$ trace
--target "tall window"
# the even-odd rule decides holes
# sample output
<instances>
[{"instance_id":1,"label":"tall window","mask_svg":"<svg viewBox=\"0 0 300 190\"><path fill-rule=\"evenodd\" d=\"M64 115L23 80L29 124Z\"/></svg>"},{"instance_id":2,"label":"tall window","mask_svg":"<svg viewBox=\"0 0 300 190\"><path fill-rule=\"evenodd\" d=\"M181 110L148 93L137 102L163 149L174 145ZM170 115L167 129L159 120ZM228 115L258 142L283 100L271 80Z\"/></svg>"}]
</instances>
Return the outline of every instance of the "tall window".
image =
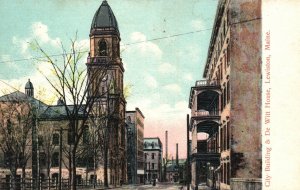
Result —
<instances>
[{"instance_id":1,"label":"tall window","mask_svg":"<svg viewBox=\"0 0 300 190\"><path fill-rule=\"evenodd\" d=\"M42 136L40 134L38 137L38 144L39 146L43 146L44 141L42 140L44 140Z\"/></svg>"},{"instance_id":2,"label":"tall window","mask_svg":"<svg viewBox=\"0 0 300 190\"><path fill-rule=\"evenodd\" d=\"M230 162L228 162L227 165L227 184L230 185Z\"/></svg>"},{"instance_id":3,"label":"tall window","mask_svg":"<svg viewBox=\"0 0 300 190\"><path fill-rule=\"evenodd\" d=\"M12 124L10 120L7 120L7 128L8 134L11 134L12 130Z\"/></svg>"},{"instance_id":4,"label":"tall window","mask_svg":"<svg viewBox=\"0 0 300 190\"><path fill-rule=\"evenodd\" d=\"M230 135L231 137L230 130L230 121L228 121L227 124L227 140L226 138L227 142L227 146L229 147L227 147L229 150L230 146Z\"/></svg>"},{"instance_id":5,"label":"tall window","mask_svg":"<svg viewBox=\"0 0 300 190\"><path fill-rule=\"evenodd\" d=\"M156 158L155 157L155 153L152 153L152 159Z\"/></svg>"},{"instance_id":6,"label":"tall window","mask_svg":"<svg viewBox=\"0 0 300 190\"><path fill-rule=\"evenodd\" d=\"M103 56L107 56L107 45L105 41L104 40L100 40L102 41L99 41L98 47L99 45L98 50L98 55Z\"/></svg>"},{"instance_id":7,"label":"tall window","mask_svg":"<svg viewBox=\"0 0 300 190\"><path fill-rule=\"evenodd\" d=\"M59 134L55 133L54 135L53 133L52 140L52 144L55 145L59 145Z\"/></svg>"},{"instance_id":8,"label":"tall window","mask_svg":"<svg viewBox=\"0 0 300 190\"><path fill-rule=\"evenodd\" d=\"M40 152L39 156L40 164L41 166L45 166L46 164L46 154L44 152Z\"/></svg>"},{"instance_id":9,"label":"tall window","mask_svg":"<svg viewBox=\"0 0 300 190\"><path fill-rule=\"evenodd\" d=\"M227 101L229 104L230 98L230 83L228 80L227 85Z\"/></svg>"},{"instance_id":10,"label":"tall window","mask_svg":"<svg viewBox=\"0 0 300 190\"><path fill-rule=\"evenodd\" d=\"M52 167L58 167L59 165L59 154L60 153L57 152L53 153L52 158Z\"/></svg>"},{"instance_id":11,"label":"tall window","mask_svg":"<svg viewBox=\"0 0 300 190\"><path fill-rule=\"evenodd\" d=\"M152 169L154 169L154 163L152 163Z\"/></svg>"},{"instance_id":12,"label":"tall window","mask_svg":"<svg viewBox=\"0 0 300 190\"><path fill-rule=\"evenodd\" d=\"M69 125L68 134L68 143L69 145L74 144L75 140L74 129L70 126Z\"/></svg>"},{"instance_id":13,"label":"tall window","mask_svg":"<svg viewBox=\"0 0 300 190\"><path fill-rule=\"evenodd\" d=\"M89 127L86 125L85 124L83 131L84 129L83 134L83 144L88 144L89 142Z\"/></svg>"}]
</instances>

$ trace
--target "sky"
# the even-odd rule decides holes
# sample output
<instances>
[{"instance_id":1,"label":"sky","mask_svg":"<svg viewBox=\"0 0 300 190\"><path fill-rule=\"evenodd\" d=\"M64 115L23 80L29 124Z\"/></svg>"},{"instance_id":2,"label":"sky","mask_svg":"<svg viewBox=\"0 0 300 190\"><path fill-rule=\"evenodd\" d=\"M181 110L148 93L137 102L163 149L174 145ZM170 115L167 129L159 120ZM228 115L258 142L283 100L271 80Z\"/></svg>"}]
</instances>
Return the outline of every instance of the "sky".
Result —
<instances>
[{"instance_id":1,"label":"sky","mask_svg":"<svg viewBox=\"0 0 300 190\"><path fill-rule=\"evenodd\" d=\"M125 69L124 81L126 85L131 86L130 94L127 100L127 110L133 110L138 106L145 116L144 130L144 137L159 137L165 145L164 131L168 130L169 138L168 149L170 154L175 157L175 151L176 143L179 143L179 158L186 158L186 115L190 113L188 106L189 93L196 80L201 80L206 57L218 0L108 0L118 22L121 39L121 56ZM84 49L88 50L89 44L89 31L94 14L103 0L20 0L10 1L0 0L1 4L0 11L0 89L8 89L7 83L23 90L26 82L30 78L36 90L45 91L44 96L51 95L53 91L40 72L49 73L49 66L45 63L35 63L30 59L37 56L29 45L33 40L37 40L46 49L49 54L54 55L62 53L60 42L67 46L77 33L78 44ZM178 34L186 34L174 37L170 37ZM83 66L87 59L82 59ZM148 41L143 43L135 42ZM151 39L164 38L157 40Z\"/></svg>"}]
</instances>

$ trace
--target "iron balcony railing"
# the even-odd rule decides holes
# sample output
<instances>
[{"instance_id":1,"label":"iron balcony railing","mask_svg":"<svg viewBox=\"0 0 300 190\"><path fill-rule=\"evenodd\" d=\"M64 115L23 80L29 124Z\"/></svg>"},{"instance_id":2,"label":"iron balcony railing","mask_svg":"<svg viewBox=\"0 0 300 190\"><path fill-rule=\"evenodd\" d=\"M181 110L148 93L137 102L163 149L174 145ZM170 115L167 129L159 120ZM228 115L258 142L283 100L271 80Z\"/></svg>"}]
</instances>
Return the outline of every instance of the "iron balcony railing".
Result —
<instances>
[{"instance_id":1,"label":"iron balcony railing","mask_svg":"<svg viewBox=\"0 0 300 190\"><path fill-rule=\"evenodd\" d=\"M195 85L196 87L207 86L216 86L220 85L220 81L218 80L199 80L197 81L196 81Z\"/></svg>"},{"instance_id":2,"label":"iron balcony railing","mask_svg":"<svg viewBox=\"0 0 300 190\"><path fill-rule=\"evenodd\" d=\"M214 116L220 116L220 111L218 110L207 111L205 110L196 110L191 113L193 113L192 116L195 117L199 117Z\"/></svg>"}]
</instances>

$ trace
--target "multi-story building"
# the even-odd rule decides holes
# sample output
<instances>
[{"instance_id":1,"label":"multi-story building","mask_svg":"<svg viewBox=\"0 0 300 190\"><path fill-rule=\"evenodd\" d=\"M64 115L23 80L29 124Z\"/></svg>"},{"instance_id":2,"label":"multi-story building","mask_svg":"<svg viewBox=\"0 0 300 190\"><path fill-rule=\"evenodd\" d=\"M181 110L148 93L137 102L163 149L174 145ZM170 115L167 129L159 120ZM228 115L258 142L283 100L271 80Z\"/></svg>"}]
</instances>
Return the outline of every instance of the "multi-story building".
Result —
<instances>
[{"instance_id":1,"label":"multi-story building","mask_svg":"<svg viewBox=\"0 0 300 190\"><path fill-rule=\"evenodd\" d=\"M75 146L74 139L78 139L79 153L73 161L76 165L76 172L77 184L83 179L87 179L92 182L96 180L104 182L104 169L107 173L108 184L119 185L123 179L124 183L127 179L126 146L125 109L126 102L123 93L123 80L124 70L120 53L120 35L117 21L111 9L106 0L104 0L96 12L92 21L89 37L90 37L90 51L88 56L86 65L88 78L87 83L87 91L89 102L93 102L90 110L100 110L102 115L96 115L91 111L89 115L85 114L89 107L85 105L67 105L60 99L57 105L47 105L40 101L34 98L34 90L33 85L29 80L25 87L25 93L17 91L0 97L0 125L2 130L7 131L12 131L7 127L18 124L18 120L23 115L17 114L13 115L6 111L11 111L8 106L12 105L21 106L15 110L19 112L23 104L28 105L28 107L35 107L33 118L30 121L30 126L38 125L35 131L30 129L28 132L28 143L26 140L26 153L28 157L28 161L25 165L26 170L23 174L23 178L35 177L34 173L39 173L42 179L50 178L53 182L57 182L60 174L63 179L69 178L70 173L67 168L73 168L67 158L71 158L70 149ZM90 154L91 150L95 150L91 142L91 136L96 134L90 128L95 125L91 120L98 117L101 118L106 113L106 121L102 131L108 130L102 143L107 140L106 147L108 148L107 159L107 170L104 166L102 151ZM82 123L85 116L86 123L79 129L80 133L74 135L74 128L71 129L70 114L74 109L78 109L78 113L73 121L77 123ZM8 155L0 153L3 162L0 165L3 169L0 177L9 177L8 167L5 161L12 157L12 154ZM47 142L52 151L41 150L42 148ZM142 129L142 137L139 137L139 147L143 147L143 143L140 139L144 138ZM18 176L20 173L20 168L16 168ZM143 159L143 151L138 153ZM1 140L5 140L0 134ZM139 163L143 168L143 162ZM137 120L141 123L140 119Z\"/></svg>"},{"instance_id":2,"label":"multi-story building","mask_svg":"<svg viewBox=\"0 0 300 190\"><path fill-rule=\"evenodd\" d=\"M128 183L133 184L145 183L144 182L144 151L143 153L144 145L143 141L144 137L144 118L145 118L143 114L139 108L137 108L133 111L126 111L127 136L127 169Z\"/></svg>"},{"instance_id":3,"label":"multi-story building","mask_svg":"<svg viewBox=\"0 0 300 190\"><path fill-rule=\"evenodd\" d=\"M145 171L146 179L148 182L152 180L152 179L156 179L159 181L163 180L162 179L162 144L160 139L158 138L160 137L152 137L154 138L146 137L148 138L144 138L144 145L145 165Z\"/></svg>"},{"instance_id":4,"label":"multi-story building","mask_svg":"<svg viewBox=\"0 0 300 190\"><path fill-rule=\"evenodd\" d=\"M191 167L192 177L192 188L197 189L198 184L204 182L210 186L219 189L246 190L250 185L254 189L261 189L262 166L261 145L261 64L261 0L220 0L218 5L203 75L204 79L196 82L195 86L191 88L189 103L189 107L191 110L190 130L192 133ZM206 138L198 139L198 133L206 133Z\"/></svg>"},{"instance_id":5,"label":"multi-story building","mask_svg":"<svg viewBox=\"0 0 300 190\"><path fill-rule=\"evenodd\" d=\"M106 0L104 0L96 12L92 22L89 36L90 38L90 50L86 65L89 79L90 80L98 81L94 74L105 75L103 78L99 77L103 81L90 84L89 90L94 97L95 101L95 109L100 106L107 108L109 113L105 114L111 115L107 124L110 130L109 133L109 161L110 174L109 178L111 183L117 185L122 181L126 181L127 176L126 155L126 145L125 138L126 140L125 117L125 107L126 103L123 92L123 83L124 69L122 61L120 57L120 43L121 39L117 21L112 10Z\"/></svg>"}]
</instances>

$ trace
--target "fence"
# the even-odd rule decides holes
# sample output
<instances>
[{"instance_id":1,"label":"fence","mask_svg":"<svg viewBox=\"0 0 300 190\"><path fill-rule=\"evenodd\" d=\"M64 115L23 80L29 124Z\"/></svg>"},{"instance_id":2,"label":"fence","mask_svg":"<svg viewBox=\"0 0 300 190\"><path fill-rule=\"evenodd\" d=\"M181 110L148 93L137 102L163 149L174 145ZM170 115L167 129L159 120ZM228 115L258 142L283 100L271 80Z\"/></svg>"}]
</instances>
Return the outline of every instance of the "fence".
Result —
<instances>
[{"instance_id":1,"label":"fence","mask_svg":"<svg viewBox=\"0 0 300 190\"><path fill-rule=\"evenodd\" d=\"M98 187L103 187L103 185L102 181L98 180L94 182L95 181L89 180L78 180L76 185L78 190L79 189L88 189L86 188L92 189L93 187L100 188ZM15 181L15 190L31 190L33 186L33 181L31 178L27 178L23 180L21 178L17 178ZM59 188L59 184L57 180L49 179L43 179L45 180L40 180L39 185L41 190L47 190L45 189L52 190L58 190ZM12 181L8 178L0 178L0 189L3 190L11 190L13 185L12 186ZM71 186L69 182L69 179L62 179L62 186L61 184L62 190L67 190L71 189Z\"/></svg>"}]
</instances>

